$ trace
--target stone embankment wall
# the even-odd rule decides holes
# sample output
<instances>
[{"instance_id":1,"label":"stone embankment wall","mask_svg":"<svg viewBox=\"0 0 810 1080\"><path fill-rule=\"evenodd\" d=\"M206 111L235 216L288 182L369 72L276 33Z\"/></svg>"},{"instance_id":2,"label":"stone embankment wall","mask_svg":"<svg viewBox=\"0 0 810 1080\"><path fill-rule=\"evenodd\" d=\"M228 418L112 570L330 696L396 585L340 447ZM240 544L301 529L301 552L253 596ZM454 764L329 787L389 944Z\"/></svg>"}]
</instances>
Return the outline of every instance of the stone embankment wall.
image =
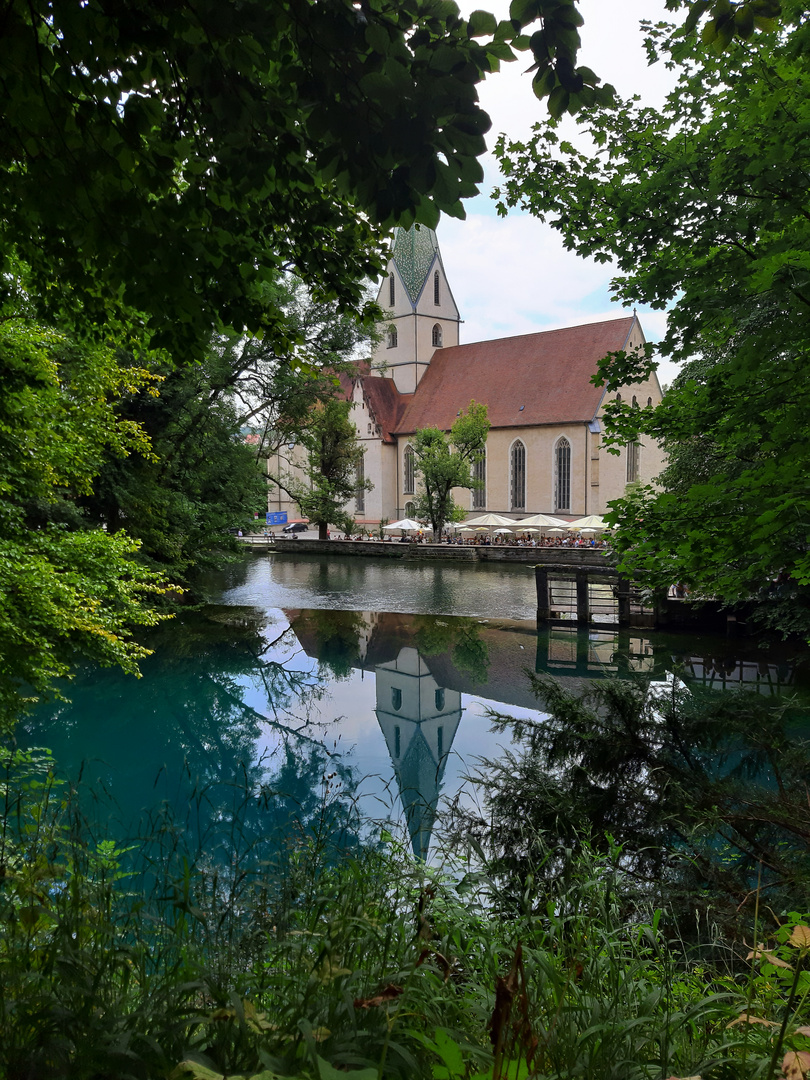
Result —
<instances>
[{"instance_id":1,"label":"stone embankment wall","mask_svg":"<svg viewBox=\"0 0 810 1080\"><path fill-rule=\"evenodd\" d=\"M265 550L284 555L314 554L319 555L343 555L363 557L379 557L420 561L448 560L474 562L509 562L534 565L541 562L548 565L556 564L596 567L613 566L616 558L609 549L599 549L568 547L541 547L535 548L503 545L475 546L425 543L421 544L378 541L355 541L288 538L274 540L260 536L244 537L243 542L255 550Z\"/></svg>"}]
</instances>

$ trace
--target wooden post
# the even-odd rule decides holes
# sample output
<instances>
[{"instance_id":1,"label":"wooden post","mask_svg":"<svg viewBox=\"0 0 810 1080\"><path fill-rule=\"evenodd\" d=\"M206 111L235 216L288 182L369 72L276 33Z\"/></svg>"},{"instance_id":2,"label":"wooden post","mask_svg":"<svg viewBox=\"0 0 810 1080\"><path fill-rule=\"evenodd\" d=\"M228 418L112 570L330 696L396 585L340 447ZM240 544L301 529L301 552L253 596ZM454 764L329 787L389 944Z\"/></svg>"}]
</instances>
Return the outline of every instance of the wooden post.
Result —
<instances>
[{"instance_id":1,"label":"wooden post","mask_svg":"<svg viewBox=\"0 0 810 1080\"><path fill-rule=\"evenodd\" d=\"M620 575L618 578L617 593L618 603L618 614L619 626L625 626L629 625L630 619L630 580Z\"/></svg>"},{"instance_id":2,"label":"wooden post","mask_svg":"<svg viewBox=\"0 0 810 1080\"><path fill-rule=\"evenodd\" d=\"M587 625L590 620L589 601L588 578L588 573L587 569L577 569L576 574L577 623L580 625Z\"/></svg>"},{"instance_id":3,"label":"wooden post","mask_svg":"<svg viewBox=\"0 0 810 1080\"><path fill-rule=\"evenodd\" d=\"M537 599L537 623L550 621L550 603L548 577L548 570L546 566L540 565L535 565L535 575Z\"/></svg>"}]
</instances>

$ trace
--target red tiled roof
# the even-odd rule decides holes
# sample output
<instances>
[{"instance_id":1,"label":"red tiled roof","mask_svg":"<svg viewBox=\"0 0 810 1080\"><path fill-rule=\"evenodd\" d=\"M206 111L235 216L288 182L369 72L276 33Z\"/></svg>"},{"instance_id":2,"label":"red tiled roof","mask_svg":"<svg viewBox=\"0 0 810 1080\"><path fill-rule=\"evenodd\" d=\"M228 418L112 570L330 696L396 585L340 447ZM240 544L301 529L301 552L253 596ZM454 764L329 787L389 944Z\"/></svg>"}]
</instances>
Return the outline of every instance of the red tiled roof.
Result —
<instances>
[{"instance_id":1,"label":"red tiled roof","mask_svg":"<svg viewBox=\"0 0 810 1080\"><path fill-rule=\"evenodd\" d=\"M343 372L337 374L340 385L340 396L351 401L355 384L360 383L368 406L375 422L381 427L382 442L391 443L395 441L391 433L402 417L410 396L403 396L397 388L393 380L365 374L369 366L359 363L357 373L353 375Z\"/></svg>"},{"instance_id":2,"label":"red tiled roof","mask_svg":"<svg viewBox=\"0 0 810 1080\"><path fill-rule=\"evenodd\" d=\"M590 382L599 361L608 353L625 347L635 316L556 330L437 349L414 394L405 396L407 406L401 420L394 430L396 434L407 434L428 426L449 430L459 411L467 410L471 399L487 405L491 427L504 427L590 421L594 418L604 391Z\"/></svg>"},{"instance_id":3,"label":"red tiled roof","mask_svg":"<svg viewBox=\"0 0 810 1080\"><path fill-rule=\"evenodd\" d=\"M392 433L402 418L410 396L401 395L392 379L370 376L362 380L363 391L370 410L381 429L383 442L390 443L395 442Z\"/></svg>"}]
</instances>

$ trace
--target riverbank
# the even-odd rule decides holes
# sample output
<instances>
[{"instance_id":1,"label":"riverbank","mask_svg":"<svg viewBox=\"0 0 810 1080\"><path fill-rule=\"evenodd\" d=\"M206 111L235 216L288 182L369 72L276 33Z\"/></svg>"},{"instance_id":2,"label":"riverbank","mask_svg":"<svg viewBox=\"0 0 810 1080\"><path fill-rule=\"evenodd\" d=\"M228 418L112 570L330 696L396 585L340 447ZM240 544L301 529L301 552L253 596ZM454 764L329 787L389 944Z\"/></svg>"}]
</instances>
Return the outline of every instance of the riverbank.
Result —
<instances>
[{"instance_id":1,"label":"riverbank","mask_svg":"<svg viewBox=\"0 0 810 1080\"><path fill-rule=\"evenodd\" d=\"M534 565L540 563L554 565L560 564L593 567L614 567L617 560L611 549L600 548L554 547L522 547L515 545L462 545L371 540L360 541L331 539L327 540L292 538L281 539L255 535L242 538L242 543L256 551L266 551L284 555L335 555L383 558L413 561L500 562Z\"/></svg>"}]
</instances>

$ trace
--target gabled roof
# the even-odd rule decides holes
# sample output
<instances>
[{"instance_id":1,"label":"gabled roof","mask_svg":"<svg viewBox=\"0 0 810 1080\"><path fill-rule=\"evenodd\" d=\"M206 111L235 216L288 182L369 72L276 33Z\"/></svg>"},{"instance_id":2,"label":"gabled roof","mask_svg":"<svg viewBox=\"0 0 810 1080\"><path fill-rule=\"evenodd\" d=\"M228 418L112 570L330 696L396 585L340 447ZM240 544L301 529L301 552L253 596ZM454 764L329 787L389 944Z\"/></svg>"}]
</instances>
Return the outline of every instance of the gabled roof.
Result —
<instances>
[{"instance_id":1,"label":"gabled roof","mask_svg":"<svg viewBox=\"0 0 810 1080\"><path fill-rule=\"evenodd\" d=\"M369 369L367 363L362 362L357 365L357 372L354 376L346 372L340 372L337 377L340 384L340 395L347 400L352 400L355 385L359 383L367 405L375 422L380 426L383 443L395 443L392 432L402 418L409 397L401 394L392 379L367 374Z\"/></svg>"},{"instance_id":2,"label":"gabled roof","mask_svg":"<svg viewBox=\"0 0 810 1080\"><path fill-rule=\"evenodd\" d=\"M607 353L624 349L636 316L627 317L568 328L437 349L415 392L406 396L407 406L394 434L408 434L428 426L449 430L459 412L467 409L471 400L487 405L491 426L495 428L591 421L596 415L604 391L590 382L597 369L597 364Z\"/></svg>"},{"instance_id":3,"label":"gabled roof","mask_svg":"<svg viewBox=\"0 0 810 1080\"><path fill-rule=\"evenodd\" d=\"M383 442L394 443L393 431L402 419L409 398L401 394L392 379L375 376L369 376L362 379L362 388L369 408L381 430Z\"/></svg>"}]
</instances>

